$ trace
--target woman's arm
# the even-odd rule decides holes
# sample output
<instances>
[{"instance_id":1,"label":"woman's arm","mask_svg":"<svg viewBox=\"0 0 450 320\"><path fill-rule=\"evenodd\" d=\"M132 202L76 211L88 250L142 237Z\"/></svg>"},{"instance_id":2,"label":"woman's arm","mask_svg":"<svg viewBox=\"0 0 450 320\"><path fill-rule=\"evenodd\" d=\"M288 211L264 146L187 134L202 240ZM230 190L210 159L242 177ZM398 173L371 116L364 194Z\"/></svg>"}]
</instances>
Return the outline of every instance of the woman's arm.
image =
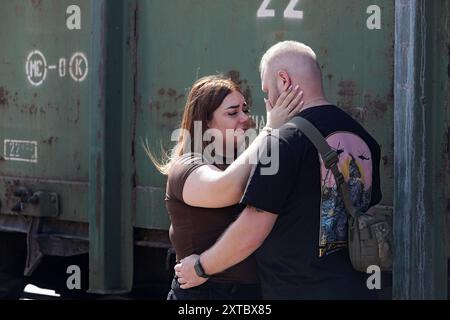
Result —
<instances>
[{"instance_id":1,"label":"woman's arm","mask_svg":"<svg viewBox=\"0 0 450 320\"><path fill-rule=\"evenodd\" d=\"M260 148L266 141L267 131L262 129L259 134L247 149L224 171L221 170L211 165L202 166L193 171L186 180L183 189L183 200L189 205L198 207L213 208L220 208L230 206L239 202L243 194L252 168L251 159L256 159L257 152L262 148ZM267 118L267 127L272 128L278 128L289 120L300 111L303 105L302 98L302 92L298 93L298 88L290 89L280 95L274 108L266 99Z\"/></svg>"}]
</instances>

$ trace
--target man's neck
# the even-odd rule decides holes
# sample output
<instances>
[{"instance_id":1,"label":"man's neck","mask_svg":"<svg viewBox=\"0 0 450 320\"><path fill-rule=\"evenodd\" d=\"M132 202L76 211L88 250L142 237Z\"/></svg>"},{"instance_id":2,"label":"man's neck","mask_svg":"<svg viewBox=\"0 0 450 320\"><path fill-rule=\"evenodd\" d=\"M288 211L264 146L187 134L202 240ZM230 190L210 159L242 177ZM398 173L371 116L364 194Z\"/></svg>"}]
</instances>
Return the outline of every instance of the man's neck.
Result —
<instances>
[{"instance_id":1,"label":"man's neck","mask_svg":"<svg viewBox=\"0 0 450 320\"><path fill-rule=\"evenodd\" d=\"M328 100L323 96L318 96L320 97L314 97L305 101L303 108L300 110L302 111L309 108L317 106L325 105L329 105L330 104Z\"/></svg>"}]
</instances>

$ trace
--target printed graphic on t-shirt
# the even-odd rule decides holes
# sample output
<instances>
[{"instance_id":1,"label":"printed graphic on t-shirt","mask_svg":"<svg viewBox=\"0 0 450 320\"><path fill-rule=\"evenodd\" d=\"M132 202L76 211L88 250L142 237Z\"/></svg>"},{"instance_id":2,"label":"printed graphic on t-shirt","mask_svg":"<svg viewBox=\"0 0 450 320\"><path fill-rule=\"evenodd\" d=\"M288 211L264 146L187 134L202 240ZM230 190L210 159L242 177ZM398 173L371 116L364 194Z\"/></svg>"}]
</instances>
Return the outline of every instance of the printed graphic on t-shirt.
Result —
<instances>
[{"instance_id":1,"label":"printed graphic on t-shirt","mask_svg":"<svg viewBox=\"0 0 450 320\"><path fill-rule=\"evenodd\" d=\"M371 198L372 184L372 156L368 145L358 136L352 133L346 132L336 132L326 139L329 145L337 152L339 159L338 167L344 177L349 189L350 197L354 206L364 212L368 211ZM331 171L326 169L321 158L321 219L319 255L323 256L347 247L347 215L342 197L338 191L334 177Z\"/></svg>"}]
</instances>

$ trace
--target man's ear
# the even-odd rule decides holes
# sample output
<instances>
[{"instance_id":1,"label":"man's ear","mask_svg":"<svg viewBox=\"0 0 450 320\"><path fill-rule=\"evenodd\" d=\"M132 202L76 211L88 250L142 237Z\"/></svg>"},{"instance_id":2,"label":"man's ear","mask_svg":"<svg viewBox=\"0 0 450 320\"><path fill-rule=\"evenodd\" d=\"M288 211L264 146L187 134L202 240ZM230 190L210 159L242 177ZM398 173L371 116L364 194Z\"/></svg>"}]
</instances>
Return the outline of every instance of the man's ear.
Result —
<instances>
[{"instance_id":1,"label":"man's ear","mask_svg":"<svg viewBox=\"0 0 450 320\"><path fill-rule=\"evenodd\" d=\"M287 71L283 70L279 70L277 74L278 82L284 92L286 90L291 86L292 82L291 79Z\"/></svg>"}]
</instances>

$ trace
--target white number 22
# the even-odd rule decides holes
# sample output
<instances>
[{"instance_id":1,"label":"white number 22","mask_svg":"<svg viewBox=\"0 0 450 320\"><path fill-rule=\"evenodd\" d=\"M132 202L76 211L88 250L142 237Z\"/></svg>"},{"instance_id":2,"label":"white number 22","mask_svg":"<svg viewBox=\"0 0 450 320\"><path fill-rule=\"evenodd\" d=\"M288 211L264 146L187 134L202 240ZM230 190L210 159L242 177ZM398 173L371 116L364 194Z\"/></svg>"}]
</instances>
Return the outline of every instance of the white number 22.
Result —
<instances>
[{"instance_id":1,"label":"white number 22","mask_svg":"<svg viewBox=\"0 0 450 320\"><path fill-rule=\"evenodd\" d=\"M284 12L284 17L286 18L303 19L303 11L296 10L294 9L297 4L300 0L290 0L290 1ZM275 15L275 11L274 9L270 9L266 8L269 6L271 0L263 0L263 2L257 12L257 17L274 17Z\"/></svg>"}]
</instances>

